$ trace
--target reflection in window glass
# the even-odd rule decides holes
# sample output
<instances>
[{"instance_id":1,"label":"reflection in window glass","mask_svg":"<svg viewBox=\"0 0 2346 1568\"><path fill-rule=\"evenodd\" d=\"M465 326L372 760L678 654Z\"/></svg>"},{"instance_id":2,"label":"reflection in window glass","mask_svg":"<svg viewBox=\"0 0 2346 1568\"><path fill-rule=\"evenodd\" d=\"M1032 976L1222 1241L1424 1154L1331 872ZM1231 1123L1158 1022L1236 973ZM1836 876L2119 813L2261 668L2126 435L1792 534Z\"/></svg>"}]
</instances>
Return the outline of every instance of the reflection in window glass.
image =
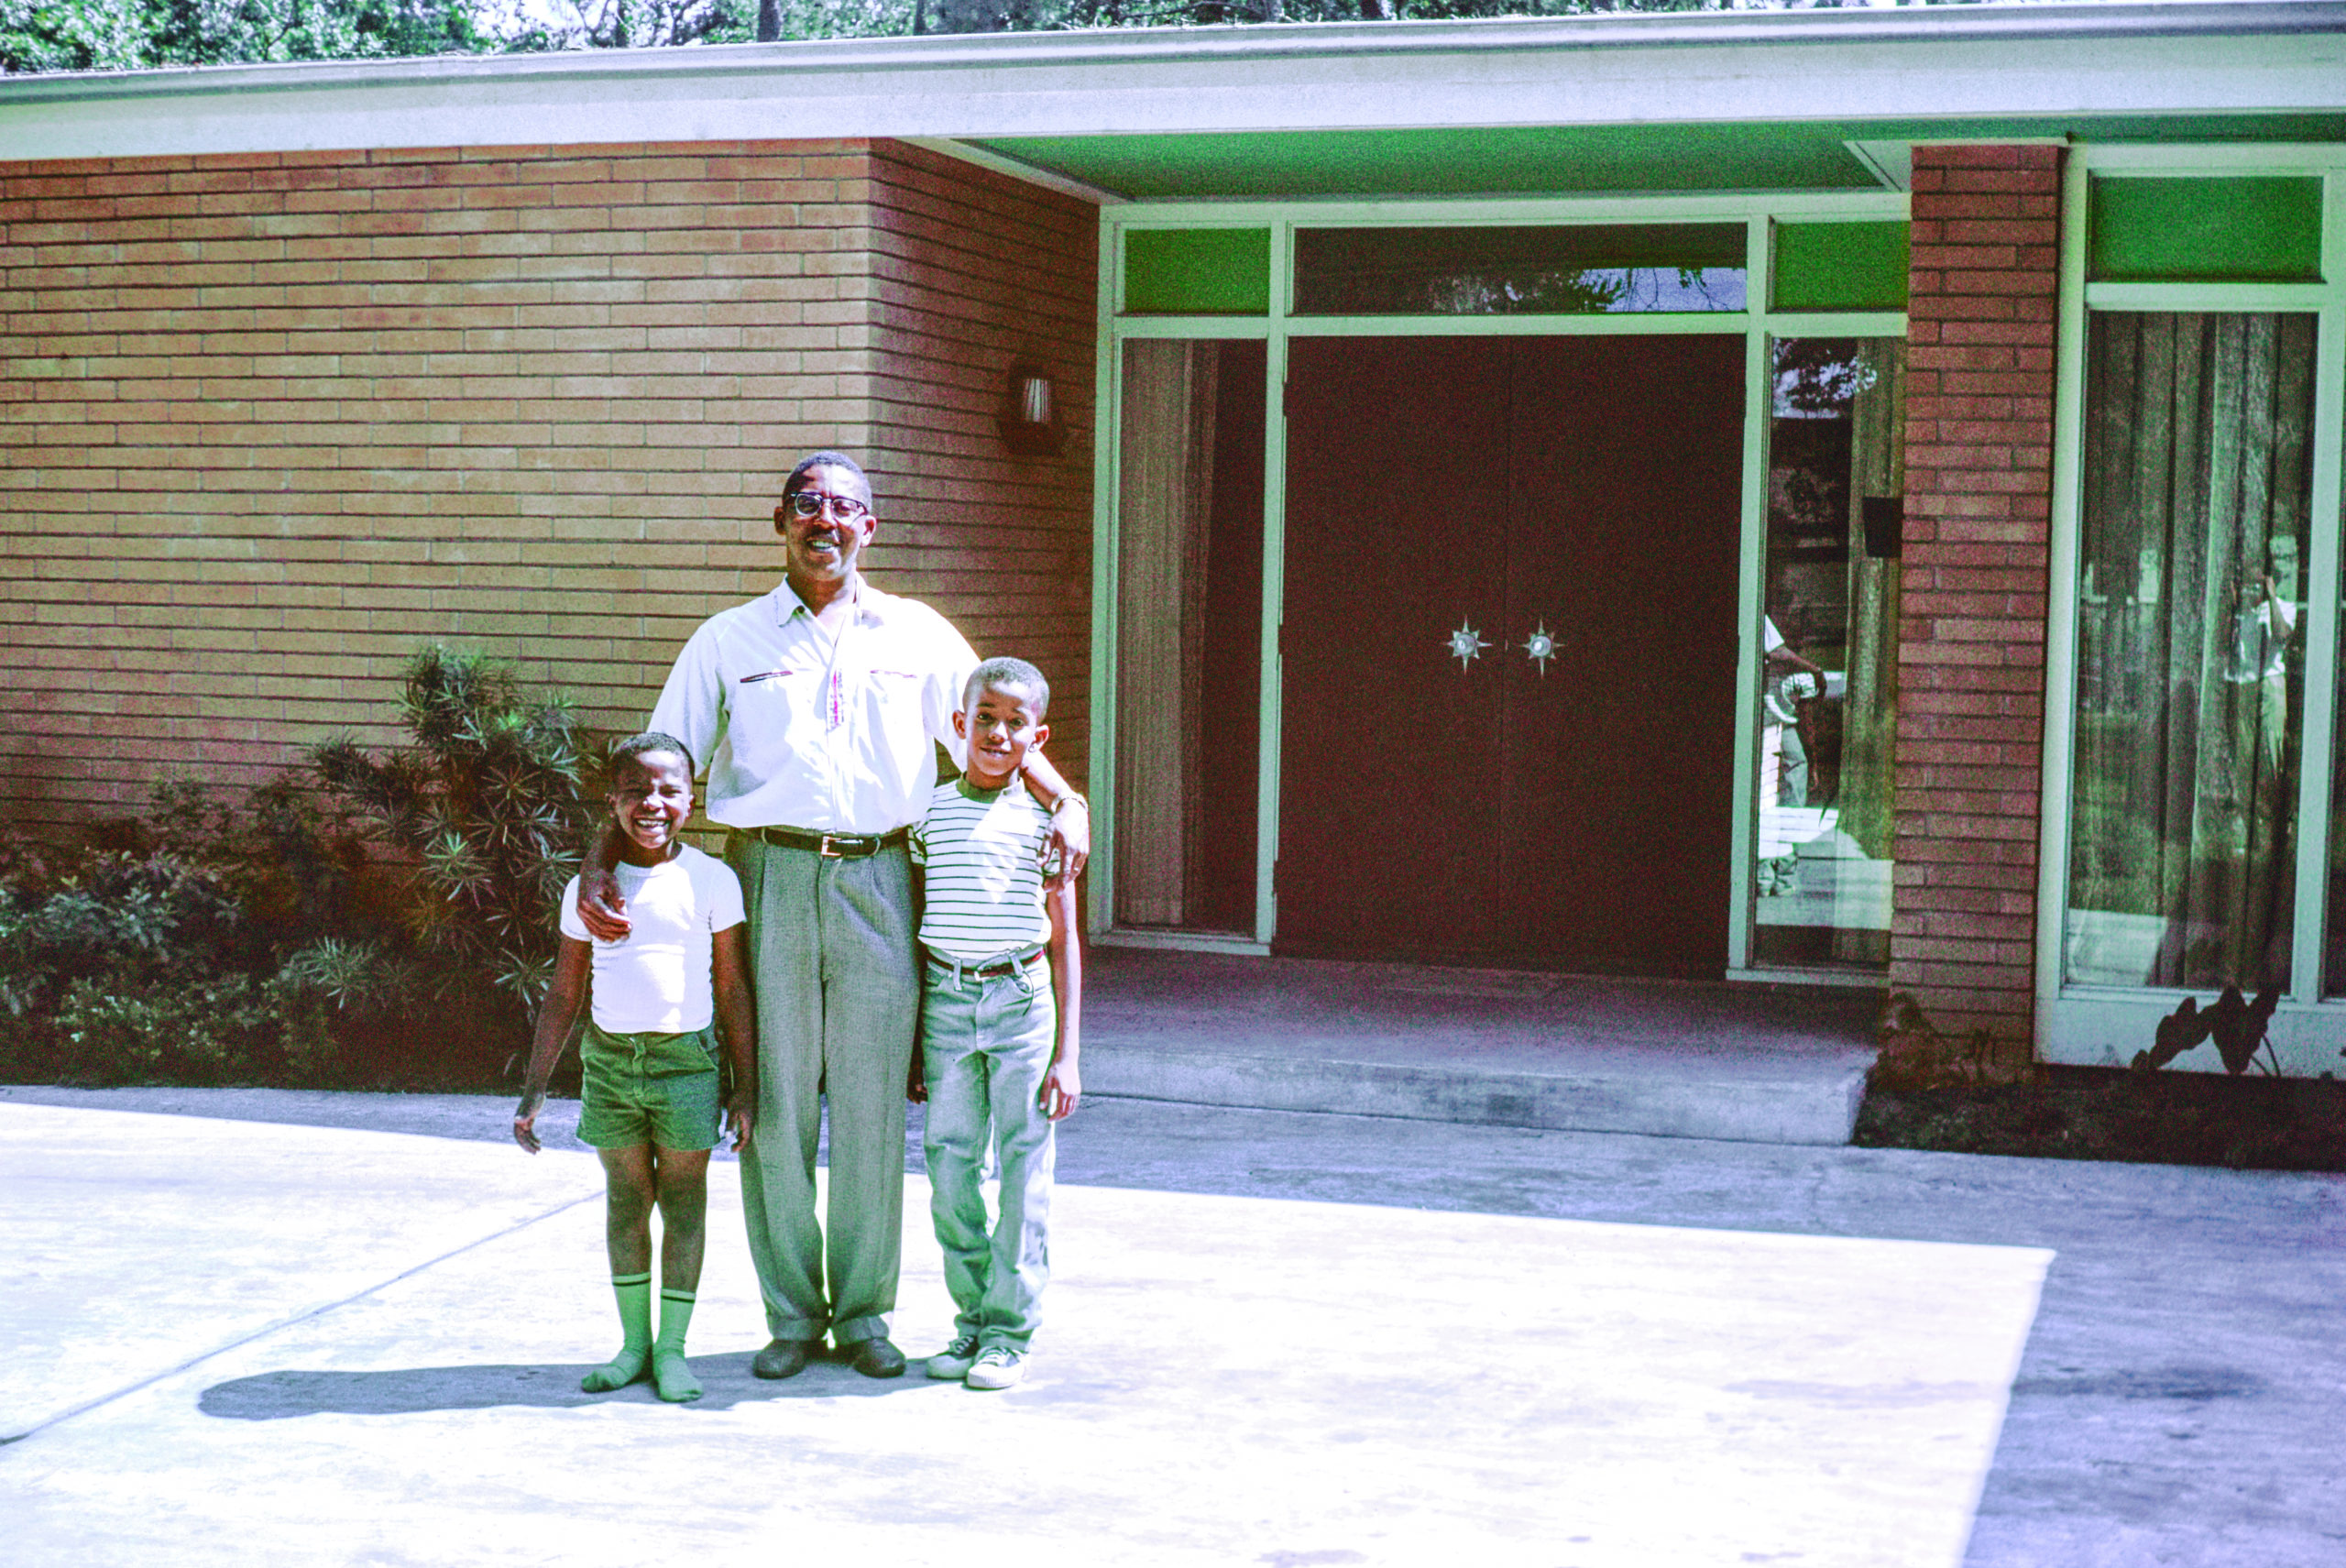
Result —
<instances>
[{"instance_id":1,"label":"reflection in window glass","mask_svg":"<svg viewBox=\"0 0 2346 1568\"><path fill-rule=\"evenodd\" d=\"M1751 962L1758 965L1886 966L1891 897L1891 765L1896 702L1897 533L1884 509L1903 492L1903 340L1802 338L1771 343L1774 386L1770 433L1766 592L1760 637L1762 652Z\"/></svg>"},{"instance_id":2,"label":"reflection in window glass","mask_svg":"<svg viewBox=\"0 0 2346 1568\"><path fill-rule=\"evenodd\" d=\"M1261 342L1129 339L1124 345L1118 548L1114 916L1120 926L1253 934L1255 923L1266 346Z\"/></svg>"},{"instance_id":3,"label":"reflection in window glass","mask_svg":"<svg viewBox=\"0 0 2346 1568\"><path fill-rule=\"evenodd\" d=\"M2313 392L2314 318L2307 314L2096 313L2089 329L2069 894L2063 969L2069 982L2198 988L2287 983L2293 926L2295 817L2303 689L2302 630Z\"/></svg>"},{"instance_id":4,"label":"reflection in window glass","mask_svg":"<svg viewBox=\"0 0 2346 1568\"><path fill-rule=\"evenodd\" d=\"M1310 315L1445 315L1735 312L1745 310L1745 230L1741 225L1651 225L1420 229L1413 228L1298 229L1295 238L1296 311Z\"/></svg>"},{"instance_id":5,"label":"reflection in window glass","mask_svg":"<svg viewBox=\"0 0 2346 1568\"><path fill-rule=\"evenodd\" d=\"M2333 752L2330 838L2328 849L2326 946L2323 991L2326 997L2346 996L2346 722L2336 725ZM2346 654L2346 615L2341 615L2341 652ZM2341 660L2340 668L2346 669L2346 660Z\"/></svg>"}]
</instances>

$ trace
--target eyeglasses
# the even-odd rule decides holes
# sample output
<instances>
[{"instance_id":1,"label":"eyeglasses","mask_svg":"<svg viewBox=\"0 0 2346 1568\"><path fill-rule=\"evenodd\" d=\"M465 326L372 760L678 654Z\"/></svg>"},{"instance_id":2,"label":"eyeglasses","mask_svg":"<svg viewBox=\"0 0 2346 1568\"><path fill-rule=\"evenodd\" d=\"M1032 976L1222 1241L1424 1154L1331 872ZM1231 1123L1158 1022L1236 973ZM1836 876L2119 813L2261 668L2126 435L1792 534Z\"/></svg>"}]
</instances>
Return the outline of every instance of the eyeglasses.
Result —
<instances>
[{"instance_id":1,"label":"eyeglasses","mask_svg":"<svg viewBox=\"0 0 2346 1568\"><path fill-rule=\"evenodd\" d=\"M842 522L852 524L868 516L870 509L863 503L851 498L803 489L786 497L786 503L797 517L810 519L827 510Z\"/></svg>"}]
</instances>

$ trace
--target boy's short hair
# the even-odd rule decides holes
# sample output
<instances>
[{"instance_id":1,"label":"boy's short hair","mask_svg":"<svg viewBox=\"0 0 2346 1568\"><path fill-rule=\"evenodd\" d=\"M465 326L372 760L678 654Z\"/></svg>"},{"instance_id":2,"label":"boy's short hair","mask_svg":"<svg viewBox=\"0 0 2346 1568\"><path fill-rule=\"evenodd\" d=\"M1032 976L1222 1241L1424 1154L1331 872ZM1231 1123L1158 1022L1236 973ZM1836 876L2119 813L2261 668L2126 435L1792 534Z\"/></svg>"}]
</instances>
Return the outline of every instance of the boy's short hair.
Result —
<instances>
[{"instance_id":1,"label":"boy's short hair","mask_svg":"<svg viewBox=\"0 0 2346 1568\"><path fill-rule=\"evenodd\" d=\"M645 731L619 741L611 747L606 764L607 774L613 773L624 762L632 762L645 754L657 751L674 752L685 761L687 779L696 773L696 764L693 755L686 744L665 732Z\"/></svg>"},{"instance_id":2,"label":"boy's short hair","mask_svg":"<svg viewBox=\"0 0 2346 1568\"><path fill-rule=\"evenodd\" d=\"M1015 685L1026 689L1038 719L1047 715L1050 698L1050 685L1038 667L1025 659L999 655L983 661L976 666L965 685L961 702L965 711L973 710L977 694L985 687Z\"/></svg>"},{"instance_id":3,"label":"boy's short hair","mask_svg":"<svg viewBox=\"0 0 2346 1568\"><path fill-rule=\"evenodd\" d=\"M804 457L795 465L783 488L783 495L787 498L801 488L806 476L815 467L827 466L841 468L852 474L869 494L870 485L868 477L859 465L846 454L826 448Z\"/></svg>"}]
</instances>

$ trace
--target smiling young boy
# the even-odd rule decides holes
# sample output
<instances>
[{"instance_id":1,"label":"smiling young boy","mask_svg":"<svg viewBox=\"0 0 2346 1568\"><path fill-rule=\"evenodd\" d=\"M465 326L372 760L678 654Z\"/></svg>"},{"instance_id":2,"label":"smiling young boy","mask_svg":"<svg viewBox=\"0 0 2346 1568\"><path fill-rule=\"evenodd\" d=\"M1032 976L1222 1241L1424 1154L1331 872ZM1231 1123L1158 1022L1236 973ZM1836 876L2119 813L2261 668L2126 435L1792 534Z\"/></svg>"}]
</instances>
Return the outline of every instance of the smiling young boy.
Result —
<instances>
[{"instance_id":1,"label":"smiling young boy","mask_svg":"<svg viewBox=\"0 0 2346 1568\"><path fill-rule=\"evenodd\" d=\"M925 1075L927 1109L924 1146L947 1285L958 1309L955 1341L926 1364L927 1376L984 1389L1008 1388L1022 1378L1048 1270L1047 1222L1054 1161L1053 1126L1077 1105L1080 978L1074 882L1047 892L1042 861L1052 821L1021 782L1025 757L1047 741L1049 687L1040 671L1022 659L984 660L970 675L954 727L969 747L963 777L937 787L911 846L925 897L919 938L926 956L918 1069ZM995 1146L1000 1179L999 1218L989 1235L980 1169L990 1139Z\"/></svg>"},{"instance_id":2,"label":"smiling young boy","mask_svg":"<svg viewBox=\"0 0 2346 1568\"><path fill-rule=\"evenodd\" d=\"M533 1124L545 1101L548 1077L591 992L590 1016L580 1045L584 1083L578 1136L598 1151L607 1179L607 1250L624 1335L620 1353L581 1380L586 1392L608 1392L651 1376L660 1398L673 1403L698 1399L704 1391L683 1355L705 1249L706 1179L709 1151L719 1140L718 1037L733 1070L732 1092L726 1107L739 1149L750 1140L757 1082L742 896L733 872L677 838L692 806L692 760L682 741L652 731L623 741L611 752L608 801L624 843L617 873L634 921L628 937L613 943L590 938L577 914L579 881L573 877L563 896L560 948L549 993L539 1018L513 1136L531 1154L541 1148ZM656 1204L663 1220L659 1334L652 1335L650 1213Z\"/></svg>"}]
</instances>

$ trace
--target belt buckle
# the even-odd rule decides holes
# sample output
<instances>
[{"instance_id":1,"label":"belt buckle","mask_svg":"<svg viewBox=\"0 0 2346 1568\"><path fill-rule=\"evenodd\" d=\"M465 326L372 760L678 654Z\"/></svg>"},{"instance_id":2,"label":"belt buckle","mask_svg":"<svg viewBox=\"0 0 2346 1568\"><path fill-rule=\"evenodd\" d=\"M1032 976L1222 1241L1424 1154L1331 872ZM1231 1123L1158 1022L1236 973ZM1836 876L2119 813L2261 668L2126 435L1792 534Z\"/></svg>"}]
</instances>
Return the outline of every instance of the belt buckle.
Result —
<instances>
[{"instance_id":1,"label":"belt buckle","mask_svg":"<svg viewBox=\"0 0 2346 1568\"><path fill-rule=\"evenodd\" d=\"M823 858L839 859L846 858L843 852L834 846L837 836L828 833L822 834L817 850L818 855Z\"/></svg>"}]
</instances>

